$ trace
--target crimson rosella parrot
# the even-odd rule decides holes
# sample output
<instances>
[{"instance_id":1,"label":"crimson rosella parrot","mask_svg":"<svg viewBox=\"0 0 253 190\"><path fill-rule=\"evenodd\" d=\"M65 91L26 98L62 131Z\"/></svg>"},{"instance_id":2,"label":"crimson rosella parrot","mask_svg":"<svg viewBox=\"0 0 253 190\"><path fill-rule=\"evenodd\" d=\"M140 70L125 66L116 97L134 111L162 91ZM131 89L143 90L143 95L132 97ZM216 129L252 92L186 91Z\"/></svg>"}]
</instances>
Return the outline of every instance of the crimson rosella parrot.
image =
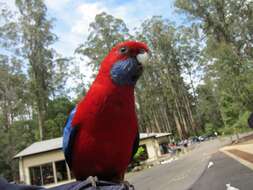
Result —
<instances>
[{"instance_id":1,"label":"crimson rosella parrot","mask_svg":"<svg viewBox=\"0 0 253 190\"><path fill-rule=\"evenodd\" d=\"M134 41L129 41L120 43L113 47L109 53L102 62L97 76L86 95L72 111L66 123L63 138L63 148L66 160L76 179L83 180L90 176L97 176L98 179L116 181L122 181L126 170L134 154L138 150L139 139L138 126L135 106L134 89L135 85L143 70L143 64L147 59L149 50L146 44Z\"/></svg>"}]
</instances>

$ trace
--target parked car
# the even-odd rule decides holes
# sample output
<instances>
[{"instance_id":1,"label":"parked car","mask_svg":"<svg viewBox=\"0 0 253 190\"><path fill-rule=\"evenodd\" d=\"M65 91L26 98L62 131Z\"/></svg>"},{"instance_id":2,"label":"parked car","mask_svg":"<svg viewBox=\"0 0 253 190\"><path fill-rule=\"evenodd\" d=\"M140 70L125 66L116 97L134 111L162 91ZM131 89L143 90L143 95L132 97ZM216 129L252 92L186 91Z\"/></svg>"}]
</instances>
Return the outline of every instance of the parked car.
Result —
<instances>
[{"instance_id":1,"label":"parked car","mask_svg":"<svg viewBox=\"0 0 253 190\"><path fill-rule=\"evenodd\" d=\"M206 140L207 139L203 136L199 136L198 139L201 143L202 142Z\"/></svg>"},{"instance_id":2,"label":"parked car","mask_svg":"<svg viewBox=\"0 0 253 190\"><path fill-rule=\"evenodd\" d=\"M195 143L199 142L199 140L197 136L193 136L192 138L191 136L189 140L191 141L191 143Z\"/></svg>"}]
</instances>

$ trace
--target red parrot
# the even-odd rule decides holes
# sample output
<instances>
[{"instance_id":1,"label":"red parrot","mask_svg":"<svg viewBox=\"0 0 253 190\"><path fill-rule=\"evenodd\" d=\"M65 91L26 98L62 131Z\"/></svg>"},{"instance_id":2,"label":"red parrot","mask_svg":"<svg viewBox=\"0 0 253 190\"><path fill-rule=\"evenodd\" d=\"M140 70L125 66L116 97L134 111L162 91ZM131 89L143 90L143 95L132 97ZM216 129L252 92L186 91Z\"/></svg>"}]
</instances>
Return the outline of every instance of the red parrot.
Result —
<instances>
[{"instance_id":1,"label":"red parrot","mask_svg":"<svg viewBox=\"0 0 253 190\"><path fill-rule=\"evenodd\" d=\"M143 64L147 59L149 51L147 45L141 42L131 41L125 41L114 46L102 62L97 76L86 95L71 113L66 123L63 138L63 148L66 160L76 179L83 180L90 176L97 176L99 180L120 181L124 179L124 174L134 154L138 150L139 138L137 118L135 108L134 88L137 81L143 71Z\"/></svg>"}]
</instances>

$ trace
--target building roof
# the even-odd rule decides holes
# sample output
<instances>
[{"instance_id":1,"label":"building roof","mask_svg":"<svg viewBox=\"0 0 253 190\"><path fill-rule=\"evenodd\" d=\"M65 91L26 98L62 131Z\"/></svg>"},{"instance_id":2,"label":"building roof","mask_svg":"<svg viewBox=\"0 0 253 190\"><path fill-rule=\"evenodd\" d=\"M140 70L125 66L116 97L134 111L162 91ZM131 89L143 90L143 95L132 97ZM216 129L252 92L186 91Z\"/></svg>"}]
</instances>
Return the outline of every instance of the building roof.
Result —
<instances>
[{"instance_id":1,"label":"building roof","mask_svg":"<svg viewBox=\"0 0 253 190\"><path fill-rule=\"evenodd\" d=\"M39 153L44 152L50 151L52 150L61 149L62 147L62 137L58 137L60 138L56 138L48 140L47 140L36 142L32 144L20 152L16 155L13 157L16 158L22 157Z\"/></svg>"},{"instance_id":2,"label":"building roof","mask_svg":"<svg viewBox=\"0 0 253 190\"><path fill-rule=\"evenodd\" d=\"M158 138L164 136L168 136L172 134L170 133L140 133L140 139L142 139L154 137Z\"/></svg>"},{"instance_id":3,"label":"building roof","mask_svg":"<svg viewBox=\"0 0 253 190\"><path fill-rule=\"evenodd\" d=\"M62 137L58 137L60 138L55 138L53 139L36 142L32 144L14 156L14 158L24 157L27 156L44 152L52 151L53 150L62 149ZM140 133L140 139L152 138L156 138L164 136L168 136L172 134L170 133Z\"/></svg>"}]
</instances>

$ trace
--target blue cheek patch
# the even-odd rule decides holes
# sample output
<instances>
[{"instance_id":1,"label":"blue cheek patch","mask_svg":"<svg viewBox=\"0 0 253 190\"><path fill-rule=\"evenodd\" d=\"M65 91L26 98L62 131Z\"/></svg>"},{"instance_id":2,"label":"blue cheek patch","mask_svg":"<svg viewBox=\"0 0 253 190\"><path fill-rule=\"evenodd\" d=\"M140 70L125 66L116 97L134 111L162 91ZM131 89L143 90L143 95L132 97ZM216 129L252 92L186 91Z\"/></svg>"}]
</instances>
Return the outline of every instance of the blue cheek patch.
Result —
<instances>
[{"instance_id":1,"label":"blue cheek patch","mask_svg":"<svg viewBox=\"0 0 253 190\"><path fill-rule=\"evenodd\" d=\"M110 72L111 77L114 82L119 85L135 85L137 78L136 81L134 77L138 72L138 63L136 59L132 58L128 58L128 59L116 62L112 67L111 71Z\"/></svg>"}]
</instances>

